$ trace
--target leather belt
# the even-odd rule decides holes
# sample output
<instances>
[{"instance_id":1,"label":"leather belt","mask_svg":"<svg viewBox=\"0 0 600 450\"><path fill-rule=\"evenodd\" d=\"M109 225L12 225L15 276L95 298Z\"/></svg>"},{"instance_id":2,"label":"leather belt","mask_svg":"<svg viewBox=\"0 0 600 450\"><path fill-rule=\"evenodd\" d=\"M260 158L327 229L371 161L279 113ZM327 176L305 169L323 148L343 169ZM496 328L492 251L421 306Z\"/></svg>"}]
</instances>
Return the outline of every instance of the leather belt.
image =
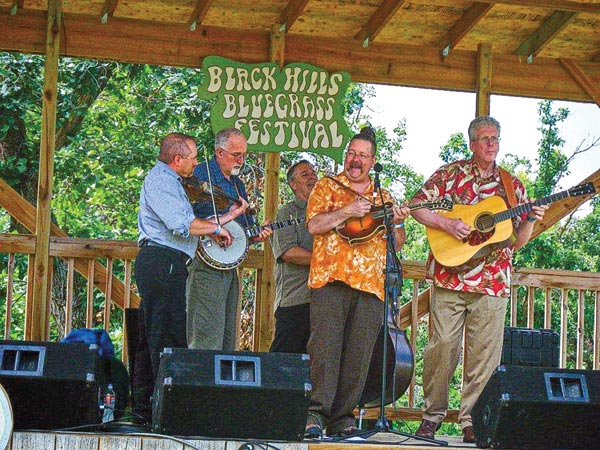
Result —
<instances>
[{"instance_id":1,"label":"leather belt","mask_svg":"<svg viewBox=\"0 0 600 450\"><path fill-rule=\"evenodd\" d=\"M148 239L144 239L140 244L140 247L158 247L174 252L178 253L183 259L186 267L190 265L193 259L183 252L179 250L157 243Z\"/></svg>"}]
</instances>

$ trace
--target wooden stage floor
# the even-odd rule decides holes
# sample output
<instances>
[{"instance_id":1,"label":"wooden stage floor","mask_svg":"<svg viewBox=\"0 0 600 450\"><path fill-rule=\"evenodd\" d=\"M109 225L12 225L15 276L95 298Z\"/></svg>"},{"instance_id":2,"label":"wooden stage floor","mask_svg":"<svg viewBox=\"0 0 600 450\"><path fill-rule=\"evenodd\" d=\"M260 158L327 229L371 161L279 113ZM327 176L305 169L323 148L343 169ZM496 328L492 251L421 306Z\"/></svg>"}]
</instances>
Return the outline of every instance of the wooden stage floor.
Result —
<instances>
[{"instance_id":1,"label":"wooden stage floor","mask_svg":"<svg viewBox=\"0 0 600 450\"><path fill-rule=\"evenodd\" d=\"M440 446L425 442L385 433L380 433L366 440L346 442L319 441L321 442L308 441L292 443L277 441L272 442L243 440L218 440L179 438L160 435L146 434L83 433L28 432L22 431L15 431L6 450L191 450L195 449L208 450L338 450L346 449L361 450L383 450L390 449L419 450L448 449L452 450L470 448L476 448L475 444L464 444L461 437L455 436L451 437L439 436L438 439L447 441L449 446Z\"/></svg>"}]
</instances>

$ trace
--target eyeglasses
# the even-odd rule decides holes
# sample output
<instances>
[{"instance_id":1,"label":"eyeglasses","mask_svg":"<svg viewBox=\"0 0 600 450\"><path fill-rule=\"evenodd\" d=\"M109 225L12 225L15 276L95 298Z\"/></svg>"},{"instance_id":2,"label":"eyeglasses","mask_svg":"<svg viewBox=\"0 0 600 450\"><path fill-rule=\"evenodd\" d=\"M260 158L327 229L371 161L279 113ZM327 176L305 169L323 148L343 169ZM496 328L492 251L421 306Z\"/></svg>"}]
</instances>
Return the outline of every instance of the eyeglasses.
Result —
<instances>
[{"instance_id":1,"label":"eyeglasses","mask_svg":"<svg viewBox=\"0 0 600 450\"><path fill-rule=\"evenodd\" d=\"M355 151L351 150L346 152L346 157L352 159L356 157L363 161L373 158L373 155L369 154L356 153Z\"/></svg>"},{"instance_id":2,"label":"eyeglasses","mask_svg":"<svg viewBox=\"0 0 600 450\"><path fill-rule=\"evenodd\" d=\"M490 136L492 137L485 137L477 139L474 139L474 141L478 141L482 142L487 145L491 144L490 143L494 145L498 144L500 142L500 138L495 136Z\"/></svg>"},{"instance_id":3,"label":"eyeglasses","mask_svg":"<svg viewBox=\"0 0 600 450\"><path fill-rule=\"evenodd\" d=\"M237 161L242 161L247 157L247 153L231 153L222 148L219 148L225 153L226 153L231 156Z\"/></svg>"}]
</instances>

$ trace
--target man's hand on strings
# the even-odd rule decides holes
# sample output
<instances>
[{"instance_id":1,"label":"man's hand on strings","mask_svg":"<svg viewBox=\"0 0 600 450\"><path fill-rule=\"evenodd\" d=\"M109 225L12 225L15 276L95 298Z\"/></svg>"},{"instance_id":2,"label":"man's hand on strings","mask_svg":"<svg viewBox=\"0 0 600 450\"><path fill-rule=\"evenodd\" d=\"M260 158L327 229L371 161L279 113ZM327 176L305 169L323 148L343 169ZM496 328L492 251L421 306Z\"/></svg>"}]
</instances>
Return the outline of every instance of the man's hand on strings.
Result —
<instances>
[{"instance_id":1,"label":"man's hand on strings","mask_svg":"<svg viewBox=\"0 0 600 450\"><path fill-rule=\"evenodd\" d=\"M265 227L259 234L253 238L252 237L252 242L255 243L262 242L269 238L273 233L273 230L269 227ZM270 221L266 220L263 225L267 225L270 224Z\"/></svg>"}]
</instances>

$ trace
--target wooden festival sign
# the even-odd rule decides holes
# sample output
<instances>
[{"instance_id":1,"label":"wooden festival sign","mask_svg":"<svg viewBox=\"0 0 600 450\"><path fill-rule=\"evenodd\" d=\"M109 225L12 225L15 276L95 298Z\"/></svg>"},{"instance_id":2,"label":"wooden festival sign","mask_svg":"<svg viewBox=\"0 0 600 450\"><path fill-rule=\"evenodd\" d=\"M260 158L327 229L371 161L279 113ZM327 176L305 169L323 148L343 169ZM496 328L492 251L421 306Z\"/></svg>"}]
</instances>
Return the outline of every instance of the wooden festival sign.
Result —
<instances>
[{"instance_id":1,"label":"wooden festival sign","mask_svg":"<svg viewBox=\"0 0 600 450\"><path fill-rule=\"evenodd\" d=\"M211 111L211 125L214 132L231 127L240 129L248 139L248 149L252 151L268 151L273 152L288 151L311 152L328 156L341 163L344 149L351 134L343 115L342 102L350 81L349 73L342 72L329 73L322 69L306 64L295 63L287 65L281 70L276 63L245 64L216 56L210 56L203 59L204 78L199 93L200 98L214 101Z\"/></svg>"}]
</instances>

